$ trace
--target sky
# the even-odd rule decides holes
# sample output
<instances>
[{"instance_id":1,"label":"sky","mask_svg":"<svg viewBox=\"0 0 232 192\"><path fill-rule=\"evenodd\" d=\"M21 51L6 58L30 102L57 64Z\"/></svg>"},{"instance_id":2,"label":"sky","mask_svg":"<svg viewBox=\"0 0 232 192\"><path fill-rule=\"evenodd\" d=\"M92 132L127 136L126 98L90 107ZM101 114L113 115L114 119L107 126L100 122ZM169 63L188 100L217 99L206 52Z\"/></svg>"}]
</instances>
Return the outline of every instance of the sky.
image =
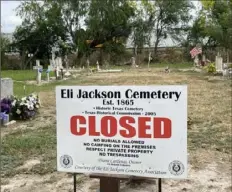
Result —
<instances>
[{"instance_id":1,"label":"sky","mask_svg":"<svg viewBox=\"0 0 232 192\"><path fill-rule=\"evenodd\" d=\"M2 32L5 33L11 33L15 30L16 26L20 25L22 21L20 17L18 16L16 16L16 12L13 10L18 6L20 5L21 1L14 1L4 0L6 1L1 1L1 20Z\"/></svg>"}]
</instances>

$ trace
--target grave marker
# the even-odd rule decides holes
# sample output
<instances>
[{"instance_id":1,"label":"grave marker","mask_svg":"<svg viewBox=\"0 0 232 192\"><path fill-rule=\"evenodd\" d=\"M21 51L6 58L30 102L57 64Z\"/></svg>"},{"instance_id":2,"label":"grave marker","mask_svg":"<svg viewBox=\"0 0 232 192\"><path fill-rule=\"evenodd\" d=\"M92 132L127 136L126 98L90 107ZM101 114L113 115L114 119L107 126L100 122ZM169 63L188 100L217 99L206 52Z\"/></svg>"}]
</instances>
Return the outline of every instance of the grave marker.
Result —
<instances>
[{"instance_id":1,"label":"grave marker","mask_svg":"<svg viewBox=\"0 0 232 192\"><path fill-rule=\"evenodd\" d=\"M57 170L62 172L95 174L100 180L100 191L104 191L118 192L120 183L119 180L127 177L134 176L146 178L168 178L181 179L187 177L187 86L181 86L176 86L60 86L56 87L57 131ZM63 110L68 107L70 110ZM115 185L114 189L110 188ZM76 150L78 147L78 154Z\"/></svg>"},{"instance_id":2,"label":"grave marker","mask_svg":"<svg viewBox=\"0 0 232 192\"><path fill-rule=\"evenodd\" d=\"M40 84L41 82L41 75L43 68L44 67L40 65L40 60L36 60L36 66L33 66L33 70L37 70L36 81L37 79L37 84Z\"/></svg>"},{"instance_id":3,"label":"grave marker","mask_svg":"<svg viewBox=\"0 0 232 192\"><path fill-rule=\"evenodd\" d=\"M135 57L132 57L131 60L131 65L134 69L136 66L136 64Z\"/></svg>"},{"instance_id":4,"label":"grave marker","mask_svg":"<svg viewBox=\"0 0 232 192\"><path fill-rule=\"evenodd\" d=\"M97 68L97 71L101 70L100 69L98 60L96 64Z\"/></svg>"},{"instance_id":5,"label":"grave marker","mask_svg":"<svg viewBox=\"0 0 232 192\"><path fill-rule=\"evenodd\" d=\"M10 78L0 78L1 80L1 99L6 97L14 95L13 94L13 80Z\"/></svg>"},{"instance_id":6,"label":"grave marker","mask_svg":"<svg viewBox=\"0 0 232 192\"><path fill-rule=\"evenodd\" d=\"M150 51L148 58L148 70L150 67L150 63L152 59L151 54L151 53Z\"/></svg>"},{"instance_id":7,"label":"grave marker","mask_svg":"<svg viewBox=\"0 0 232 192\"><path fill-rule=\"evenodd\" d=\"M218 72L222 72L223 70L223 60L221 56L216 56L215 63L216 67L216 71Z\"/></svg>"},{"instance_id":8,"label":"grave marker","mask_svg":"<svg viewBox=\"0 0 232 192\"><path fill-rule=\"evenodd\" d=\"M48 68L46 72L47 80L48 83L50 80L50 71L52 71Z\"/></svg>"}]
</instances>

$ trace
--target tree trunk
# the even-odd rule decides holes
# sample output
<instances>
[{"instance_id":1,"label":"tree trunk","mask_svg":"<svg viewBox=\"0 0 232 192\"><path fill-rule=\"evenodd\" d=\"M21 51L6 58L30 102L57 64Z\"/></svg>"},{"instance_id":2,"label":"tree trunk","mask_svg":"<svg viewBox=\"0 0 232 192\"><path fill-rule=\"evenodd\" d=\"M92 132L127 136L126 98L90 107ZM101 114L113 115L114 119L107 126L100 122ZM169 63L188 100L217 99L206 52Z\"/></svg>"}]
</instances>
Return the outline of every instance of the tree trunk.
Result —
<instances>
[{"instance_id":1,"label":"tree trunk","mask_svg":"<svg viewBox=\"0 0 232 192\"><path fill-rule=\"evenodd\" d=\"M100 48L100 54L99 63L101 67L103 64L103 50L104 49Z\"/></svg>"},{"instance_id":2,"label":"tree trunk","mask_svg":"<svg viewBox=\"0 0 232 192\"><path fill-rule=\"evenodd\" d=\"M227 56L227 63L229 63L229 49L226 50Z\"/></svg>"},{"instance_id":3,"label":"tree trunk","mask_svg":"<svg viewBox=\"0 0 232 192\"><path fill-rule=\"evenodd\" d=\"M158 58L158 52L157 54L158 50L159 39L157 36L155 43L154 52L154 56L157 61Z\"/></svg>"},{"instance_id":4,"label":"tree trunk","mask_svg":"<svg viewBox=\"0 0 232 192\"><path fill-rule=\"evenodd\" d=\"M22 53L21 62L21 70L24 70L25 69L25 65L24 64L26 60L26 49L23 49Z\"/></svg>"},{"instance_id":5,"label":"tree trunk","mask_svg":"<svg viewBox=\"0 0 232 192\"><path fill-rule=\"evenodd\" d=\"M26 67L23 69L26 69L29 63L34 59L37 54L39 50L38 48L33 55L31 58L30 56L30 58L26 63L24 67ZM26 56L26 55L25 54L25 56Z\"/></svg>"}]
</instances>

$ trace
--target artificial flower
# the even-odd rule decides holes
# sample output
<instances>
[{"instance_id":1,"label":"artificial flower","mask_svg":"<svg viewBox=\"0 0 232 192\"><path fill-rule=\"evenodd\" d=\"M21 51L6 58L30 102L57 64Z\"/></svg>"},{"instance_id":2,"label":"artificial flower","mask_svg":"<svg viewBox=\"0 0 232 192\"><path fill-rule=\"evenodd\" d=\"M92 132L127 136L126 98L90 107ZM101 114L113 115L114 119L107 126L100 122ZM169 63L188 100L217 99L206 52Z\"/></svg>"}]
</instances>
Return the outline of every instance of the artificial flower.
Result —
<instances>
[{"instance_id":1,"label":"artificial flower","mask_svg":"<svg viewBox=\"0 0 232 192\"><path fill-rule=\"evenodd\" d=\"M17 109L16 112L17 114L21 114L21 110Z\"/></svg>"}]
</instances>

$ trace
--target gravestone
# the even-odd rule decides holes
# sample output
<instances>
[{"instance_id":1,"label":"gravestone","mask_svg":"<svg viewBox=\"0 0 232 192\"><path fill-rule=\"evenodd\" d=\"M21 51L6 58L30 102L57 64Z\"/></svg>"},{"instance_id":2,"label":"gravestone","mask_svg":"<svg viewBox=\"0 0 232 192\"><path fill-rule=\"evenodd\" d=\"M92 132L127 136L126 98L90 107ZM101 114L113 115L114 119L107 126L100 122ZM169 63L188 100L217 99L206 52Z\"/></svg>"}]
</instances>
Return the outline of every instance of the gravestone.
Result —
<instances>
[{"instance_id":1,"label":"gravestone","mask_svg":"<svg viewBox=\"0 0 232 192\"><path fill-rule=\"evenodd\" d=\"M148 58L148 70L150 67L150 63L152 59L151 54L151 53L150 51Z\"/></svg>"},{"instance_id":2,"label":"gravestone","mask_svg":"<svg viewBox=\"0 0 232 192\"><path fill-rule=\"evenodd\" d=\"M215 63L217 73L218 72L222 72L223 70L223 60L221 56L216 56Z\"/></svg>"},{"instance_id":3,"label":"gravestone","mask_svg":"<svg viewBox=\"0 0 232 192\"><path fill-rule=\"evenodd\" d=\"M7 97L13 95L13 80L10 78L1 78L1 99L5 97Z\"/></svg>"},{"instance_id":4,"label":"gravestone","mask_svg":"<svg viewBox=\"0 0 232 192\"><path fill-rule=\"evenodd\" d=\"M99 63L98 60L96 64L97 66L97 71L101 70L100 69Z\"/></svg>"},{"instance_id":5,"label":"gravestone","mask_svg":"<svg viewBox=\"0 0 232 192\"><path fill-rule=\"evenodd\" d=\"M199 59L197 54L194 59L194 61L195 67L199 66Z\"/></svg>"},{"instance_id":6,"label":"gravestone","mask_svg":"<svg viewBox=\"0 0 232 192\"><path fill-rule=\"evenodd\" d=\"M91 73L92 72L89 67L90 66L90 62L88 58L86 61L87 68L88 74L90 72Z\"/></svg>"},{"instance_id":7,"label":"gravestone","mask_svg":"<svg viewBox=\"0 0 232 192\"><path fill-rule=\"evenodd\" d=\"M40 60L36 60L36 66L33 66L33 70L37 70L37 77L36 75L37 84L40 84L41 80L41 71L43 68L44 67L40 65Z\"/></svg>"},{"instance_id":8,"label":"gravestone","mask_svg":"<svg viewBox=\"0 0 232 192\"><path fill-rule=\"evenodd\" d=\"M47 80L48 83L50 80L50 72L52 71L52 67L50 66L48 66L48 68L46 72Z\"/></svg>"},{"instance_id":9,"label":"gravestone","mask_svg":"<svg viewBox=\"0 0 232 192\"><path fill-rule=\"evenodd\" d=\"M50 65L49 64L48 69L49 71L53 71L54 69L54 67Z\"/></svg>"},{"instance_id":10,"label":"gravestone","mask_svg":"<svg viewBox=\"0 0 232 192\"><path fill-rule=\"evenodd\" d=\"M131 60L131 65L134 69L136 66L135 57L132 57Z\"/></svg>"},{"instance_id":11,"label":"gravestone","mask_svg":"<svg viewBox=\"0 0 232 192\"><path fill-rule=\"evenodd\" d=\"M58 66L56 68L56 77L57 81L59 77L59 70L60 70Z\"/></svg>"}]
</instances>

